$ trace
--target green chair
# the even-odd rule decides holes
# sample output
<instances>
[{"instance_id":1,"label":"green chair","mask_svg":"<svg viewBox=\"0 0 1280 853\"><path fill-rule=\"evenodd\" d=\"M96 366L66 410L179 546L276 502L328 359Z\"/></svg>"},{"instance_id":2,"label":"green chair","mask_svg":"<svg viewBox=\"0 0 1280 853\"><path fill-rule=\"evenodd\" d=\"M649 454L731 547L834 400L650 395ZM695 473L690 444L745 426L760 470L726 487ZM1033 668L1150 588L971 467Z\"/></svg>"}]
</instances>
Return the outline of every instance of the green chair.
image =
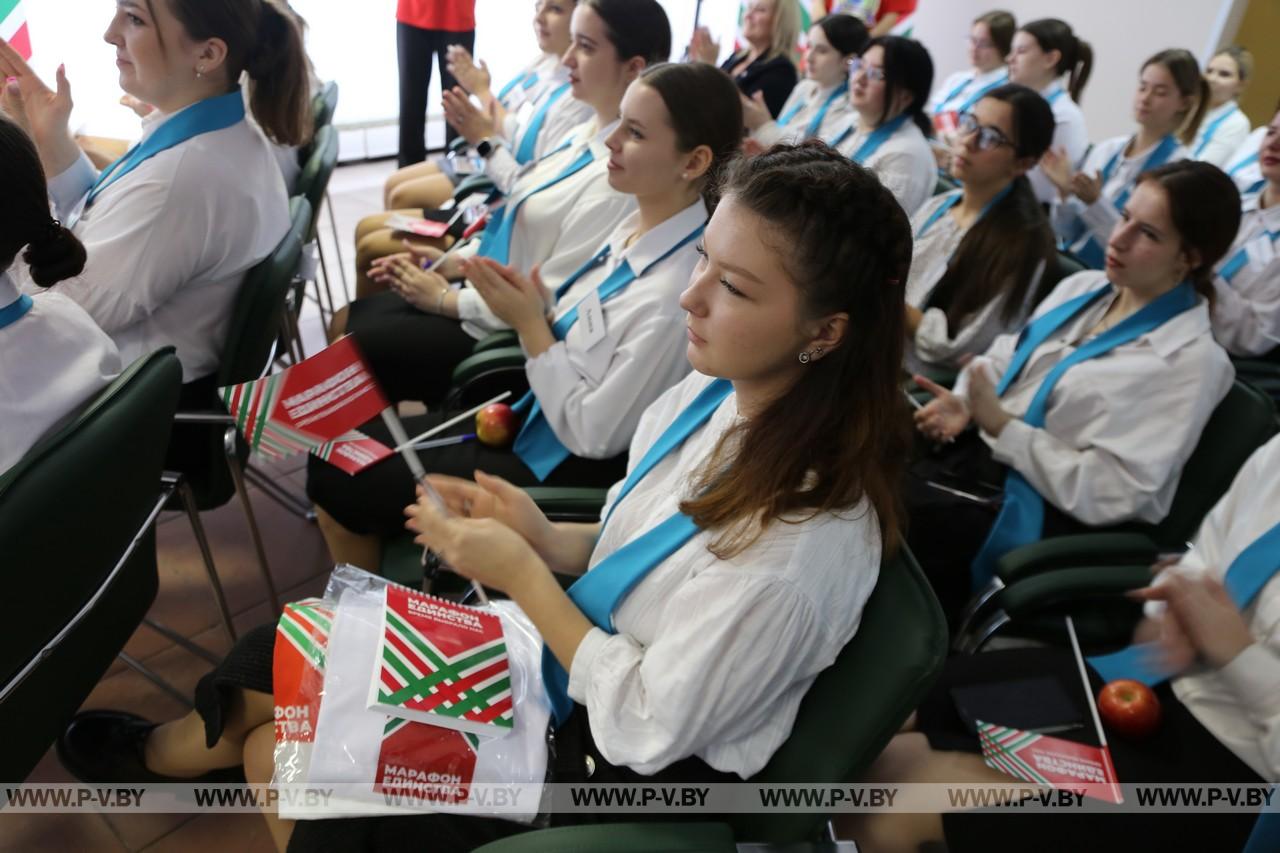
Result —
<instances>
[{"instance_id":1,"label":"green chair","mask_svg":"<svg viewBox=\"0 0 1280 853\"><path fill-rule=\"evenodd\" d=\"M0 649L0 726L8 735L0 757L0 778L13 782L24 780L54 741L142 621L156 594L158 586L154 522L177 482L162 488L163 463L181 386L181 366L169 347L135 362L68 424L41 441L0 478L0 537L5 595L0 598L0 617L6 639Z\"/></svg>"},{"instance_id":2,"label":"green chair","mask_svg":"<svg viewBox=\"0 0 1280 853\"><path fill-rule=\"evenodd\" d=\"M291 227L275 250L249 272L238 292L214 385L224 387L260 378L272 362L287 296L293 284L311 214L310 203L302 196L291 199ZM174 442L182 441L186 463L182 471L191 484L199 510L219 508L237 494L245 514L261 573L275 610L280 607L246 485L248 446L238 434L233 419L213 391L198 409L180 411L175 418ZM257 475L252 480L270 496L288 505L298 500L265 476Z\"/></svg>"},{"instance_id":3,"label":"green chair","mask_svg":"<svg viewBox=\"0 0 1280 853\"><path fill-rule=\"evenodd\" d=\"M760 773L748 780L756 783L836 785L858 781L923 698L945 663L947 637L946 622L926 579L905 547L896 557L884 561L876 587L865 608L859 630L830 667L817 677L801 704L791 734ZM651 839L679 838L680 824L619 824L528 833L480 849L488 853L539 853L548 849L635 851L668 848L648 845ZM829 817L822 812L804 813L763 812L727 815L725 823L739 843L798 846L819 842ZM678 846L673 849L723 849L719 838L709 838L709 847ZM696 840L695 828L686 826L687 839ZM592 846L602 838L609 838L609 847Z\"/></svg>"},{"instance_id":4,"label":"green chair","mask_svg":"<svg viewBox=\"0 0 1280 853\"><path fill-rule=\"evenodd\" d=\"M1232 358L1237 378L1252 385L1267 394L1272 400L1280 402L1280 345L1269 352L1255 358Z\"/></svg>"},{"instance_id":5,"label":"green chair","mask_svg":"<svg viewBox=\"0 0 1280 853\"><path fill-rule=\"evenodd\" d=\"M606 824L549 829L515 836L488 844L476 849L475 853L735 853L736 847L731 828L725 824L711 823L664 824L660 823L632 823Z\"/></svg>"},{"instance_id":6,"label":"green chair","mask_svg":"<svg viewBox=\"0 0 1280 853\"><path fill-rule=\"evenodd\" d=\"M326 82L321 91L315 94L312 100L313 127L317 133L321 128L332 125L338 102L339 86L335 81Z\"/></svg>"},{"instance_id":7,"label":"green chair","mask_svg":"<svg viewBox=\"0 0 1280 853\"><path fill-rule=\"evenodd\" d=\"M325 125L316 131L297 181L297 194L306 198L310 206L310 219L303 239L308 251L314 246L320 262L320 276L301 275L290 293L290 309L285 316L290 346L296 351L292 354L297 361L305 358L297 323L303 303L308 277L314 282L316 290L315 300L320 310L322 321L327 325L331 321L336 305L330 282L330 272L318 233L320 214L327 197L327 188L337 164L339 151L338 133L332 125Z\"/></svg>"},{"instance_id":8,"label":"green chair","mask_svg":"<svg viewBox=\"0 0 1280 853\"><path fill-rule=\"evenodd\" d=\"M1127 643L1140 609L1117 593L1144 585L1149 578L1149 567L1161 551L1182 551L1212 507L1221 498L1248 457L1277 432L1275 405L1263 392L1237 380L1211 416L1182 472L1169 514L1158 524L1131 523L1093 532L1044 540L1014 550L999 560L994 581L971 602L957 632L956 650L969 654L981 648L995 633L1013 631L1019 636L1054 642L1065 637L1062 616L1072 614L1083 644L1093 649Z\"/></svg>"}]
</instances>

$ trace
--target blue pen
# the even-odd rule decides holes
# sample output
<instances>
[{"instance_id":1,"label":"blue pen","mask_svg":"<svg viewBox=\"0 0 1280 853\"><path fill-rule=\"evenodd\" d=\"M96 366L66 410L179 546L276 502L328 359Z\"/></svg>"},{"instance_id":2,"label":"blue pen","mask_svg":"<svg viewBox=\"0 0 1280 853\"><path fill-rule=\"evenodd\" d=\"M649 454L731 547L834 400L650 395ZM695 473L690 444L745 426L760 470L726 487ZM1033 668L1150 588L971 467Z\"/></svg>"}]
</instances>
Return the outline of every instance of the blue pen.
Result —
<instances>
[{"instance_id":1,"label":"blue pen","mask_svg":"<svg viewBox=\"0 0 1280 853\"><path fill-rule=\"evenodd\" d=\"M476 438L476 433L471 433L462 435L430 440L418 443L413 445L413 450L423 450L465 443Z\"/></svg>"}]
</instances>

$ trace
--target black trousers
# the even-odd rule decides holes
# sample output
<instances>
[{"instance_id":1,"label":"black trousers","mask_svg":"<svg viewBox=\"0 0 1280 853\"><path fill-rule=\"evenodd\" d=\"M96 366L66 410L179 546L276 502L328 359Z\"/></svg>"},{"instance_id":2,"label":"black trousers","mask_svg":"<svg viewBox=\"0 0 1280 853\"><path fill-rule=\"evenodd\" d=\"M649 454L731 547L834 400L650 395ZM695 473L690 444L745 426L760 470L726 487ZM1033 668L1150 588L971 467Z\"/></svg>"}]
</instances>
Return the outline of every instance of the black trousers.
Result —
<instances>
[{"instance_id":1,"label":"black trousers","mask_svg":"<svg viewBox=\"0 0 1280 853\"><path fill-rule=\"evenodd\" d=\"M456 44L474 51L475 30L463 32L421 29L404 23L397 23L397 51L399 70L399 166L403 167L426 160L425 117L432 70L432 56L436 57L440 69L442 91L457 85L457 81L447 70L446 50L449 46ZM450 127L446 127L446 141L451 142L458 134Z\"/></svg>"}]
</instances>

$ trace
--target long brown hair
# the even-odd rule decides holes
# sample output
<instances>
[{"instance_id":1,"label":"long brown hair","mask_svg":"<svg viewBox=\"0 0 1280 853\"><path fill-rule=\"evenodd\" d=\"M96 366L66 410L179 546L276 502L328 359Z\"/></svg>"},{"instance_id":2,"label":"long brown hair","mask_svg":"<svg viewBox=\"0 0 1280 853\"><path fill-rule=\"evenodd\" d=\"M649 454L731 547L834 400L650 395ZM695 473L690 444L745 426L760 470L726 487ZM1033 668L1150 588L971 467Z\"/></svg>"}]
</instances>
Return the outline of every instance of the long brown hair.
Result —
<instances>
[{"instance_id":1,"label":"long brown hair","mask_svg":"<svg viewBox=\"0 0 1280 853\"><path fill-rule=\"evenodd\" d=\"M1055 17L1036 20L1023 25L1019 29L1035 38L1043 52L1059 51L1060 58L1055 68L1057 75L1068 73L1068 91L1072 100L1079 104L1092 70L1093 52L1090 44L1076 36L1069 24Z\"/></svg>"},{"instance_id":2,"label":"long brown hair","mask_svg":"<svg viewBox=\"0 0 1280 853\"><path fill-rule=\"evenodd\" d=\"M1138 177L1135 186L1148 181L1157 184L1164 190L1170 214L1184 250L1195 250L1200 256L1200 264L1191 271L1189 276L1196 290L1212 302L1214 291L1213 270L1232 245L1237 235L1241 218L1241 205L1239 191L1232 179L1212 164L1200 161L1182 160L1146 171Z\"/></svg>"},{"instance_id":3,"label":"long brown hair","mask_svg":"<svg viewBox=\"0 0 1280 853\"><path fill-rule=\"evenodd\" d=\"M1026 304L1036 305L1046 292L1042 284L1035 293L1029 293L1037 268L1054 262L1056 250L1054 233L1025 175L1016 177L1009 190L962 238L943 276L930 295L926 306L943 309L951 329L956 329L995 298L1002 297L1000 315L1007 325L1015 321ZM1011 105L1015 157L1039 161L1051 143L1056 123L1050 106L1038 93L1022 85L1006 83L983 96Z\"/></svg>"},{"instance_id":4,"label":"long brown hair","mask_svg":"<svg viewBox=\"0 0 1280 853\"><path fill-rule=\"evenodd\" d=\"M227 46L226 68L229 82L234 86L246 71L250 79L250 105L254 118L270 140L285 145L304 145L313 131L307 60L299 27L293 14L276 0L161 0L180 22L193 41L220 38ZM155 17L154 0L146 0L149 12Z\"/></svg>"},{"instance_id":5,"label":"long brown hair","mask_svg":"<svg viewBox=\"0 0 1280 853\"><path fill-rule=\"evenodd\" d=\"M751 546L771 521L793 522L856 507L865 497L877 514L885 553L892 553L900 540L900 483L910 439L909 418L898 381L904 343L904 286L910 269L912 242L907 215L874 175L819 141L809 141L797 146L777 145L757 157L737 160L728 170L723 193L770 224L784 267L800 292L804 313L815 318L846 311L850 322L839 348L807 366L802 377L757 415L727 431L695 478L695 495L679 507L703 529L720 531L710 550L725 559Z\"/></svg>"},{"instance_id":6,"label":"long brown hair","mask_svg":"<svg viewBox=\"0 0 1280 853\"><path fill-rule=\"evenodd\" d=\"M1173 79L1181 96L1195 99L1193 105L1186 112L1182 123L1176 132L1178 139L1185 145L1190 145L1195 139L1201 122L1209 106L1210 94L1208 83L1204 78L1194 55L1184 49L1166 49L1150 57L1142 66L1143 71L1150 65L1157 64L1165 68Z\"/></svg>"}]
</instances>

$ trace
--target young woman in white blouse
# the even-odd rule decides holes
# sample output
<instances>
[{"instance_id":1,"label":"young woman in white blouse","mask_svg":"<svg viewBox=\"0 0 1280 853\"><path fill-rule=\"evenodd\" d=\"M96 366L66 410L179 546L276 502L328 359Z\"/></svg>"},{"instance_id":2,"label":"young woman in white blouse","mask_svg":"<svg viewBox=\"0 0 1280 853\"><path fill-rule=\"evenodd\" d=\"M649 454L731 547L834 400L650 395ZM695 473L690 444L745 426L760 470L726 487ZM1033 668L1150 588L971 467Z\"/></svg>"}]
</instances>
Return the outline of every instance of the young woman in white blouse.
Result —
<instances>
[{"instance_id":1,"label":"young woman in white blouse","mask_svg":"<svg viewBox=\"0 0 1280 853\"><path fill-rule=\"evenodd\" d=\"M1053 211L1054 228L1072 253L1092 269L1103 269L1106 242L1136 184L1138 176L1163 164L1186 158L1208 104L1208 89L1193 55L1182 49L1168 49L1155 54L1142 65L1132 108L1138 127L1134 134L1115 137L1095 145L1079 172L1061 152L1051 151L1042 160L1042 171L1059 190L1059 202Z\"/></svg>"},{"instance_id":2,"label":"young woman in white blouse","mask_svg":"<svg viewBox=\"0 0 1280 853\"><path fill-rule=\"evenodd\" d=\"M1021 84L1039 92L1054 110L1055 129L1052 147L1059 159L1074 165L1081 163L1090 143L1084 117L1079 104L1092 69L1093 55L1091 45L1078 37L1067 23L1058 19L1040 19L1023 25L1014 35L1008 61L1010 82ZM1058 191L1041 168L1031 171L1029 177L1038 199L1047 205L1057 201ZM1063 75L1068 75L1064 86L1062 79Z\"/></svg>"},{"instance_id":3,"label":"young woman in white blouse","mask_svg":"<svg viewBox=\"0 0 1280 853\"><path fill-rule=\"evenodd\" d=\"M1262 784L1280 779L1280 575L1280 436L1256 451L1236 476L1230 488L1202 523L1189 550L1174 561L1161 564L1151 586L1135 594L1146 603L1147 616L1135 635L1137 643L1154 643L1160 675L1144 679L1153 686L1161 707L1161 722L1152 734L1137 741L1113 732L1107 741L1118 778L1124 784ZM1149 849L1244 850L1256 826L1257 812L1225 810L1184 814L1146 812L1076 815L1066 820L1043 814L1016 817L1009 813L954 812L943 815L868 815L845 821L838 834L868 853L916 850L942 840L955 853L1027 850L1051 830L1055 850L1088 850L1120 837L1138 839ZM1022 783L989 768L980 757L977 734L958 717L951 690L981 684L1052 678L1066 695L1084 699L1076 663L1067 649L1020 649L953 658L904 733L895 737L862 781L868 784L904 782L970 783L1009 786ZM1103 657L1089 659L1090 689L1095 695L1109 679L1139 675ZM1083 707L1084 729L1093 729ZM1261 843L1249 851L1275 850Z\"/></svg>"},{"instance_id":4,"label":"young woman in white blouse","mask_svg":"<svg viewBox=\"0 0 1280 853\"><path fill-rule=\"evenodd\" d=\"M114 343L77 304L54 290L44 290L34 295L22 294L8 271L21 251L30 277L43 289L80 273L86 260L85 249L76 237L49 214L47 186L37 153L26 132L0 115L0 217L7 225L0 233L0 366L0 475L11 467L42 437L57 427L121 371L120 357Z\"/></svg>"},{"instance_id":5,"label":"young woman in white blouse","mask_svg":"<svg viewBox=\"0 0 1280 853\"><path fill-rule=\"evenodd\" d=\"M952 73L935 89L926 110L934 119L935 130L940 133L953 131L957 117L970 109L988 92L1009 81L1007 58L1012 48L1012 40L1017 28L1015 16L1003 10L992 10L973 19L967 41L967 46L970 68Z\"/></svg>"},{"instance_id":6,"label":"young woman in white blouse","mask_svg":"<svg viewBox=\"0 0 1280 853\"><path fill-rule=\"evenodd\" d=\"M1065 279L1040 305L1021 334L1003 335L962 371L953 393L920 375L915 381L937 396L915 415L920 433L942 446L916 463L908 489L912 546L948 613L956 615L970 593L991 579L996 558L1020 545L1086 526L1114 525L1127 520L1157 523L1168 513L1182 469L1212 411L1227 392L1234 375L1227 356L1211 335L1208 303L1213 268L1234 239L1239 220L1239 200L1233 184L1215 167L1190 160L1164 166L1141 176L1109 238L1105 272L1086 271ZM956 498L956 491L997 496L981 502Z\"/></svg>"},{"instance_id":7,"label":"young woman in white blouse","mask_svg":"<svg viewBox=\"0 0 1280 853\"><path fill-rule=\"evenodd\" d=\"M1268 131L1268 127L1264 125L1254 129L1229 157L1223 168L1236 184L1242 194L1258 192L1265 186L1266 179L1262 177L1259 161L1259 152L1262 141Z\"/></svg>"},{"instance_id":8,"label":"young woman in white blouse","mask_svg":"<svg viewBox=\"0 0 1280 853\"><path fill-rule=\"evenodd\" d=\"M603 524L550 524L523 492L495 478L434 480L458 517L447 521L420 502L408 508L410 528L461 573L509 594L533 620L560 669L547 681L558 723L553 782L585 781L589 757L593 782L732 781L756 774L788 736L804 692L854 635L882 558L897 546L896 494L907 443L905 407L897 380L902 341L901 285L910 262L910 227L896 202L871 174L815 142L738 161L705 234L701 260L681 301L688 314L686 353L696 372L648 408L633 440L629 477L611 490ZM244 762L249 778L269 778L274 737L269 667L273 625L244 636L232 657L200 687L200 712L157 728L135 717L108 712L80 714L62 740L61 756L83 777L190 776ZM291 835L290 849L393 849L432 841L438 849L471 850L485 840L526 831L512 822L423 814L394 824L378 820L273 824L278 844ZM643 574L625 597L611 601L612 627L603 629L588 619L575 591L561 591L551 571L607 579L623 546L644 555ZM552 824L614 819L556 813ZM226 676L246 662L245 677Z\"/></svg>"},{"instance_id":9,"label":"young woman in white blouse","mask_svg":"<svg viewBox=\"0 0 1280 853\"><path fill-rule=\"evenodd\" d=\"M999 334L1018 328L1046 292L1040 283L1056 256L1055 236L1025 176L1049 147L1054 127L1052 111L1041 96L1022 85L1006 84L990 91L959 116L951 147L952 173L962 182L962 189L931 198L912 218L914 240L913 263L906 290L907 370L912 373L953 373L972 355L984 351Z\"/></svg>"},{"instance_id":10,"label":"young woman in white blouse","mask_svg":"<svg viewBox=\"0 0 1280 853\"><path fill-rule=\"evenodd\" d=\"M893 193L907 214L911 215L931 194L936 183L936 163L928 141L933 125L925 110L933 78L933 64L928 52L918 41L894 36L882 36L872 40L860 58L850 62L850 101L854 109L848 125L831 143L841 153L872 170Z\"/></svg>"},{"instance_id":11,"label":"young woman in white blouse","mask_svg":"<svg viewBox=\"0 0 1280 853\"><path fill-rule=\"evenodd\" d=\"M1252 357L1264 355L1280 346L1280 107L1266 130L1256 157L1264 186L1242 196L1242 221L1235 241L1216 270L1211 315L1215 337L1223 347L1235 356Z\"/></svg>"},{"instance_id":12,"label":"young woman in white blouse","mask_svg":"<svg viewBox=\"0 0 1280 853\"><path fill-rule=\"evenodd\" d=\"M474 442L419 454L427 471L467 477L478 468L520 485L610 485L625 472L625 453L644 408L687 374L682 310L678 301L697 259L696 246L709 214L723 165L738 150L742 134L740 98L731 79L712 65L698 64L657 65L645 71L623 99L621 121L607 139L610 186L636 200L639 209L621 222L554 294L550 318L546 291L536 266L530 275L487 259L468 260L463 270L491 311L514 329L525 352L530 393L514 406L525 420L511 450L489 448ZM382 540L400 531L403 506L413 498L414 479L401 459L389 459L352 478L317 458L309 465L307 487L333 560L376 568ZM444 411L406 420L406 430L415 435L457 414ZM423 274L411 261L401 261L393 274L407 277ZM372 424L370 435L394 443L381 424ZM475 431L464 423L456 433Z\"/></svg>"},{"instance_id":13,"label":"young woman in white blouse","mask_svg":"<svg viewBox=\"0 0 1280 853\"><path fill-rule=\"evenodd\" d=\"M385 390L394 400L415 399L434 405L442 400L450 387L452 369L472 352L476 340L508 326L489 310L481 294L466 282L459 262L465 257L486 256L528 275L537 265L550 302L556 289L594 255L616 226L636 209L635 197L612 189L608 175L609 151L605 141L618 125L619 106L627 88L647 66L670 53L670 28L658 0L581 0L573 16L574 41L563 59L571 74L574 96L592 104L597 116L576 129L568 146L542 159L521 178L483 230L443 262L416 272L406 267L405 260L433 263L440 253L430 249L417 256L402 251L373 262L374 286L386 290L353 301L347 313L339 312L332 331L353 333Z\"/></svg>"},{"instance_id":14,"label":"young woman in white blouse","mask_svg":"<svg viewBox=\"0 0 1280 853\"><path fill-rule=\"evenodd\" d=\"M484 171L504 193L513 186L521 168L553 151L574 127L591 118L591 107L570 94L569 73L560 61L570 44L570 22L577 0L536 0L533 26L540 54L494 94L488 66L481 60L478 64L462 45L449 48L449 68L464 92L444 92L446 116L459 134L484 152ZM384 183L385 208L419 217L422 209L439 209L453 194L455 185L464 175L456 174L431 160L398 169ZM361 221L359 235L371 234L381 224L369 219ZM481 101L478 109L468 100L468 94Z\"/></svg>"},{"instance_id":15,"label":"young woman in white blouse","mask_svg":"<svg viewBox=\"0 0 1280 853\"><path fill-rule=\"evenodd\" d=\"M121 86L127 93L157 109L145 118L143 141L113 167L98 173L78 148L67 126L71 108L70 84L60 69L55 90L48 89L8 45L0 46L0 74L18 78L4 89L8 113L23 116L46 168L55 213L86 246L89 259L83 274L64 283L59 291L79 303L115 341L126 363L165 345L175 345L186 383L213 375L218 366L234 300L246 272L274 249L289 227L288 202L282 176L266 138L246 121L240 74L249 74L251 107L259 125L274 142L296 144L311 130L306 60L295 21L272 0L126 0L119 4L104 39L115 47ZM34 285L19 269L24 286Z\"/></svg>"},{"instance_id":16,"label":"young woman in white blouse","mask_svg":"<svg viewBox=\"0 0 1280 853\"><path fill-rule=\"evenodd\" d=\"M1225 167L1234 152L1251 133L1250 120L1239 107L1238 100L1252 75L1254 60L1250 52L1238 46L1231 46L1220 51L1212 57L1203 74L1209 88L1210 103L1199 130L1191 146L1191 157Z\"/></svg>"},{"instance_id":17,"label":"young woman in white blouse","mask_svg":"<svg viewBox=\"0 0 1280 853\"><path fill-rule=\"evenodd\" d=\"M819 19L810 29L805 57L806 77L793 89L775 122L764 102L762 92L757 92L749 99L743 96L744 119L752 140L762 148L781 142L794 143L809 138L816 138L830 143L847 124L852 108L848 98L848 82L847 63L863 51L869 39L866 26L854 16L836 14Z\"/></svg>"}]
</instances>

